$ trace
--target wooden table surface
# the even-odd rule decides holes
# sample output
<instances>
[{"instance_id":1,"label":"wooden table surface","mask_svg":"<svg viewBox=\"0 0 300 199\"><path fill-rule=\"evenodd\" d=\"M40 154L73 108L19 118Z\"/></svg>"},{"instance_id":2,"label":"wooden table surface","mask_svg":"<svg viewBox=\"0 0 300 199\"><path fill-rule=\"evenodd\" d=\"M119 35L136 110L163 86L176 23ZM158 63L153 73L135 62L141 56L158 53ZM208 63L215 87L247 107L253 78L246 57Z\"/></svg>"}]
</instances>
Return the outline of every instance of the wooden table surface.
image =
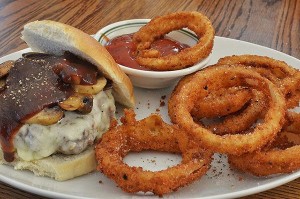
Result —
<instances>
[{"instance_id":1,"label":"wooden table surface","mask_svg":"<svg viewBox=\"0 0 300 199\"><path fill-rule=\"evenodd\" d=\"M177 11L200 11L209 17L215 27L216 35L246 41L268 47L282 52L300 59L300 0L294 0L216 0L212 1L198 0L125 0L121 1L117 0L75 0L9 0L0 0L0 57L25 48L28 46L20 39L20 33L24 24L36 20L49 19L58 21L72 25L90 34L93 34L102 27L111 23L122 20L138 18L152 18L155 16ZM281 186L246 198L300 198L300 178L291 182ZM0 198L16 198L20 199L29 198L44 198L17 189L0 182Z\"/></svg>"}]
</instances>

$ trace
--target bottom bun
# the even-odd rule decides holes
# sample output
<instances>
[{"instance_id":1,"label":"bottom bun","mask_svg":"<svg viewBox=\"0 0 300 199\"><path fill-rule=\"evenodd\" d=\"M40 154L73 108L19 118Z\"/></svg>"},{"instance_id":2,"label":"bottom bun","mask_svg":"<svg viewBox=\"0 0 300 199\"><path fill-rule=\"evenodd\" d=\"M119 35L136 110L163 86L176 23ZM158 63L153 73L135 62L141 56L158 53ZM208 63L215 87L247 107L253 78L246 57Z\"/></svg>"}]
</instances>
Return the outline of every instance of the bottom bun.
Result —
<instances>
[{"instance_id":1,"label":"bottom bun","mask_svg":"<svg viewBox=\"0 0 300 199\"><path fill-rule=\"evenodd\" d=\"M3 164L13 166L17 170L28 170L32 171L35 175L40 176L45 176L53 178L58 181L63 181L71 179L91 172L96 169L96 162L94 149L95 148L91 147L81 153L76 155L70 155L56 154L49 157L38 160L30 161L15 160L15 161L11 163L4 161L2 150L0 156L0 164Z\"/></svg>"}]
</instances>

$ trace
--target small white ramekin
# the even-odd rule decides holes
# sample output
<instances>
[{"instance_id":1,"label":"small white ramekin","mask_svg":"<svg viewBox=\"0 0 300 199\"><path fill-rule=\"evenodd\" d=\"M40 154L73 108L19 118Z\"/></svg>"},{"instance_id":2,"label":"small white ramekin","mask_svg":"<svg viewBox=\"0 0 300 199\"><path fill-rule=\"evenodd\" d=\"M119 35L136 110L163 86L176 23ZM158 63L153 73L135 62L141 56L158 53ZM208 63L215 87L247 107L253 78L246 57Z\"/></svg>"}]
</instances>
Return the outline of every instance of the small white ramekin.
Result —
<instances>
[{"instance_id":1,"label":"small white ramekin","mask_svg":"<svg viewBox=\"0 0 300 199\"><path fill-rule=\"evenodd\" d=\"M132 82L134 86L151 89L164 88L173 85L179 79L184 76L192 73L199 70L205 66L209 62L210 56L198 63L190 67L184 69L172 71L147 71L130 68L119 64L122 70L128 75ZM149 19L134 19L130 20L127 20L114 23L104 27L95 34L95 37L104 47L109 40L121 35L128 34L136 32L143 26L151 20ZM185 44L192 46L196 44L198 40L197 36L191 31L186 29L169 32L167 36L172 38Z\"/></svg>"}]
</instances>

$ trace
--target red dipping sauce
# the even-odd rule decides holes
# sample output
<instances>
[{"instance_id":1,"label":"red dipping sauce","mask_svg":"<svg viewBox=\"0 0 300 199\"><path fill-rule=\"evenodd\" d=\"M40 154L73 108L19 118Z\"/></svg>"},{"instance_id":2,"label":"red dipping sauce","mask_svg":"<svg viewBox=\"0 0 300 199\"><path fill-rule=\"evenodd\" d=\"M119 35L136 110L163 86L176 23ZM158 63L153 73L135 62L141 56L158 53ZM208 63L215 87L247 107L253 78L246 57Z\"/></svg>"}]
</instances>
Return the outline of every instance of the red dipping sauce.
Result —
<instances>
[{"instance_id":1,"label":"red dipping sauce","mask_svg":"<svg viewBox=\"0 0 300 199\"><path fill-rule=\"evenodd\" d=\"M142 70L151 70L147 68L139 65L135 59L134 52L136 48L136 47L132 40L133 39L133 35L134 33L130 34L127 34L116 37L111 40L106 44L106 48L112 56L117 63L127 67ZM150 48L158 50L161 54L161 56L165 56L175 54L186 48L188 48L191 46L186 45L167 37L166 37L156 40L152 43Z\"/></svg>"}]
</instances>

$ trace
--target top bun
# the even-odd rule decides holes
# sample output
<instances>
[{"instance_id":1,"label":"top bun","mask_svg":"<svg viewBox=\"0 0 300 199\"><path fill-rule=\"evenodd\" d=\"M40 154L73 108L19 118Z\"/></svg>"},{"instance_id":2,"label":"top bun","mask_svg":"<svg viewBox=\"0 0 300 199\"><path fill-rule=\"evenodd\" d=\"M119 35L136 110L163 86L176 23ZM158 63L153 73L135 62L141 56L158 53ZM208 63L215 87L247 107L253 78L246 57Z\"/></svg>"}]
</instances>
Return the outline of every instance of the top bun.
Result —
<instances>
[{"instance_id":1,"label":"top bun","mask_svg":"<svg viewBox=\"0 0 300 199\"><path fill-rule=\"evenodd\" d=\"M98 67L105 77L113 81L113 96L115 97L116 101L128 107L134 107L135 102L133 92L133 87L131 82L127 75L123 72L106 49L98 42L94 38L80 30L65 24L48 20L41 21L36 21L26 24L22 33L22 38L34 52L41 52L58 55L62 55L64 51L68 51L88 61Z\"/></svg>"}]
</instances>

